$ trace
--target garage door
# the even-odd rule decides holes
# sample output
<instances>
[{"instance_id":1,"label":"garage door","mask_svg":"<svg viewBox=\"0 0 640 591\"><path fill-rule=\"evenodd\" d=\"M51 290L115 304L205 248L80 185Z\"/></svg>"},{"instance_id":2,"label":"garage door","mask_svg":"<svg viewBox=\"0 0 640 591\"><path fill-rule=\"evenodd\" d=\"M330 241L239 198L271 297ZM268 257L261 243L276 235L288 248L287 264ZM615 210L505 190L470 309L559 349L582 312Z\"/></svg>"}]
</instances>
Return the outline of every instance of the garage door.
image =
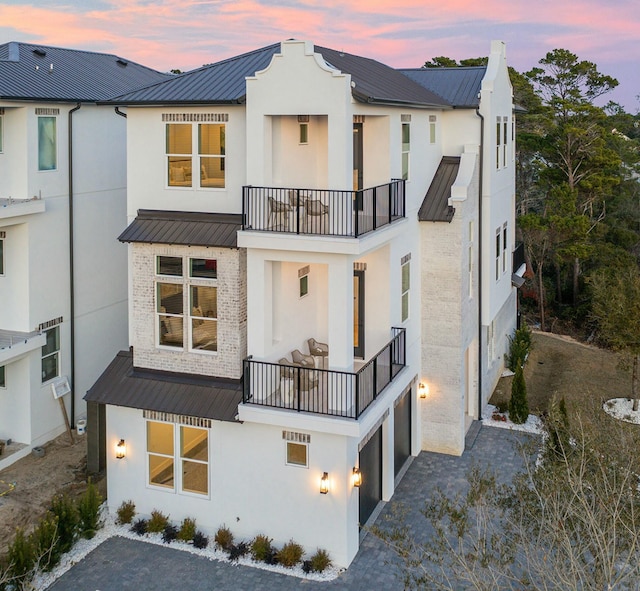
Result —
<instances>
[{"instance_id":1,"label":"garage door","mask_svg":"<svg viewBox=\"0 0 640 591\"><path fill-rule=\"evenodd\" d=\"M362 483L359 489L359 521L361 526L365 524L382 498L382 428L380 426L360 452L359 457L359 465L362 476Z\"/></svg>"},{"instance_id":2,"label":"garage door","mask_svg":"<svg viewBox=\"0 0 640 591\"><path fill-rule=\"evenodd\" d=\"M409 388L401 398L394 411L394 476L397 476L399 472L411 454L411 391Z\"/></svg>"}]
</instances>

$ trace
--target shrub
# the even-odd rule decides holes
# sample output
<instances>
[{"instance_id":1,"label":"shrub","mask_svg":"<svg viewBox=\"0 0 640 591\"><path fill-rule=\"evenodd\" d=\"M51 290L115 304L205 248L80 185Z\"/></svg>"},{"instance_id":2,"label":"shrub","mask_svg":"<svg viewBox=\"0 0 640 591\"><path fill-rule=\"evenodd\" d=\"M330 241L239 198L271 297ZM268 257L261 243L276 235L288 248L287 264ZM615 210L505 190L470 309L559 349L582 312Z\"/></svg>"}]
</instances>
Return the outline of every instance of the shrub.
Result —
<instances>
[{"instance_id":1,"label":"shrub","mask_svg":"<svg viewBox=\"0 0 640 591\"><path fill-rule=\"evenodd\" d=\"M91 479L89 479L87 488L85 492L81 497L78 503L79 525L79 532L81 536L87 539L93 538L96 532L101 527L100 514L100 507L102 503L102 497Z\"/></svg>"},{"instance_id":2,"label":"shrub","mask_svg":"<svg viewBox=\"0 0 640 591\"><path fill-rule=\"evenodd\" d=\"M528 354L531 350L533 345L531 331L527 324L523 321L521 328L516 330L513 337L509 337L509 351L507 355L507 366L511 371L515 372L518 365L522 366L523 365Z\"/></svg>"},{"instance_id":3,"label":"shrub","mask_svg":"<svg viewBox=\"0 0 640 591\"><path fill-rule=\"evenodd\" d=\"M310 560L304 560L302 565L302 569L304 573L308 574L308 573L312 572L312 565Z\"/></svg>"},{"instance_id":4,"label":"shrub","mask_svg":"<svg viewBox=\"0 0 640 591\"><path fill-rule=\"evenodd\" d=\"M554 394L549 405L549 410L545 419L545 425L548 435L546 439L546 447L548 454L554 459L558 459L562 460L569 452L570 447L569 442L569 420L565 401L564 397L558 401Z\"/></svg>"},{"instance_id":5,"label":"shrub","mask_svg":"<svg viewBox=\"0 0 640 591\"><path fill-rule=\"evenodd\" d=\"M168 517L161 512L157 510L153 510L147 524L147 532L152 533L159 533L163 532L169 521Z\"/></svg>"},{"instance_id":6,"label":"shrub","mask_svg":"<svg viewBox=\"0 0 640 591\"><path fill-rule=\"evenodd\" d=\"M277 554L277 563L287 567L292 567L300 562L303 554L303 549L301 545L291 540L287 544L286 543Z\"/></svg>"},{"instance_id":7,"label":"shrub","mask_svg":"<svg viewBox=\"0 0 640 591\"><path fill-rule=\"evenodd\" d=\"M249 551L249 545L245 542L240 542L237 544L235 544L230 547L228 552L230 561L237 561L241 557L245 556Z\"/></svg>"},{"instance_id":8,"label":"shrub","mask_svg":"<svg viewBox=\"0 0 640 591\"><path fill-rule=\"evenodd\" d=\"M250 546L251 555L254 560L262 562L267 562L267 557L274 555L274 550L272 544L272 540L265 535L260 534L255 537Z\"/></svg>"},{"instance_id":9,"label":"shrub","mask_svg":"<svg viewBox=\"0 0 640 591\"><path fill-rule=\"evenodd\" d=\"M162 534L162 538L163 542L169 544L177 538L178 533L178 529L175 525L171 524L167 524L164 529Z\"/></svg>"},{"instance_id":10,"label":"shrub","mask_svg":"<svg viewBox=\"0 0 640 591\"><path fill-rule=\"evenodd\" d=\"M79 522L79 517L78 510L74 502L66 495L56 495L52 500L51 512L57 519L58 547L61 553L67 553L72 547L76 538Z\"/></svg>"},{"instance_id":11,"label":"shrub","mask_svg":"<svg viewBox=\"0 0 640 591\"><path fill-rule=\"evenodd\" d=\"M57 518L49 512L38 524L32 533L30 538L35 564L39 569L45 572L49 571L58 564L62 553L59 546L58 527Z\"/></svg>"},{"instance_id":12,"label":"shrub","mask_svg":"<svg viewBox=\"0 0 640 591\"><path fill-rule=\"evenodd\" d=\"M515 375L512 382L511 397L509 404L509 416L512 422L516 424L522 424L527 420L529 412L527 398L526 385L524 377L524 372L522 366L516 366Z\"/></svg>"},{"instance_id":13,"label":"shrub","mask_svg":"<svg viewBox=\"0 0 640 591\"><path fill-rule=\"evenodd\" d=\"M327 551L323 549L318 549L315 554L311 556L310 560L309 560L311 571L316 572L322 572L331 566L332 562Z\"/></svg>"},{"instance_id":14,"label":"shrub","mask_svg":"<svg viewBox=\"0 0 640 591\"><path fill-rule=\"evenodd\" d=\"M35 556L32 541L24 534L24 530L18 527L13 542L9 545L7 559L9 565L8 570L9 577L14 583L17 589L25 587L27 582L33 578L35 565Z\"/></svg>"},{"instance_id":15,"label":"shrub","mask_svg":"<svg viewBox=\"0 0 640 591\"><path fill-rule=\"evenodd\" d=\"M179 540L186 542L192 541L196 532L196 523L195 519L189 518L185 518L182 522L180 529L177 536Z\"/></svg>"},{"instance_id":16,"label":"shrub","mask_svg":"<svg viewBox=\"0 0 640 591\"><path fill-rule=\"evenodd\" d=\"M135 515L135 503L130 500L127 501L123 501L120 506L117 510L117 516L116 523L120 525L131 524Z\"/></svg>"},{"instance_id":17,"label":"shrub","mask_svg":"<svg viewBox=\"0 0 640 591\"><path fill-rule=\"evenodd\" d=\"M147 531L148 521L142 518L135 521L130 530L140 536L144 535Z\"/></svg>"},{"instance_id":18,"label":"shrub","mask_svg":"<svg viewBox=\"0 0 640 591\"><path fill-rule=\"evenodd\" d=\"M196 531L193 537L193 547L201 549L207 548L209 540L207 536L200 531Z\"/></svg>"},{"instance_id":19,"label":"shrub","mask_svg":"<svg viewBox=\"0 0 640 591\"><path fill-rule=\"evenodd\" d=\"M231 531L225 526L221 526L217 531L214 538L217 546L221 549L225 551L229 550L233 544L233 535Z\"/></svg>"}]
</instances>

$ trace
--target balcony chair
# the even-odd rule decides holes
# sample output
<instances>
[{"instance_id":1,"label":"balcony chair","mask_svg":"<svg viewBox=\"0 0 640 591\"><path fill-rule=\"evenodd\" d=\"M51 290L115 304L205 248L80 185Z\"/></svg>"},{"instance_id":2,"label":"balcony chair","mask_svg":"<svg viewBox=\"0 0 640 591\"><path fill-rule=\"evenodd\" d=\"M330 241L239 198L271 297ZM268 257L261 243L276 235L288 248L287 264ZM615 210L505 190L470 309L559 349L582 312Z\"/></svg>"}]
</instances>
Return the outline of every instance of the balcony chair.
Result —
<instances>
[{"instance_id":1,"label":"balcony chair","mask_svg":"<svg viewBox=\"0 0 640 591\"><path fill-rule=\"evenodd\" d=\"M269 195L268 199L269 207L269 212L268 225L269 229L279 231L288 231L289 225L289 218L292 208L290 204L282 201L279 201Z\"/></svg>"},{"instance_id":2,"label":"balcony chair","mask_svg":"<svg viewBox=\"0 0 640 591\"><path fill-rule=\"evenodd\" d=\"M293 363L302 367L314 369L315 367L315 361L311 355L305 355L301 353L298 349L292 351L291 356L292 354Z\"/></svg>"},{"instance_id":3,"label":"balcony chair","mask_svg":"<svg viewBox=\"0 0 640 591\"><path fill-rule=\"evenodd\" d=\"M304 203L307 231L311 230L312 233L322 233L328 230L327 226L329 215L329 206L322 203L322 201L318 199L314 199L306 198Z\"/></svg>"},{"instance_id":4,"label":"balcony chair","mask_svg":"<svg viewBox=\"0 0 640 591\"><path fill-rule=\"evenodd\" d=\"M307 340L310 355L314 358L315 366L319 368L326 369L329 351L327 344L316 341L313 337Z\"/></svg>"}]
</instances>

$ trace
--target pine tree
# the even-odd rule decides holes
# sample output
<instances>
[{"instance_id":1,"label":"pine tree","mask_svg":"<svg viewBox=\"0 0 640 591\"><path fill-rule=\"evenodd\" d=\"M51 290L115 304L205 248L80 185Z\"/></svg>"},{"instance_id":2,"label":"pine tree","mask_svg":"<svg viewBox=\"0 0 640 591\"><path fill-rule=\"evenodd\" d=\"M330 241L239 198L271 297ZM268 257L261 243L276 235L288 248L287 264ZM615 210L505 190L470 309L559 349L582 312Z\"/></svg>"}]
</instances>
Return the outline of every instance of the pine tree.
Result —
<instances>
[{"instance_id":1,"label":"pine tree","mask_svg":"<svg viewBox=\"0 0 640 591\"><path fill-rule=\"evenodd\" d=\"M519 364L516 368L514 377L512 382L511 395L509 406L509 417L512 422L516 424L523 424L527 420L529 412L527 398L526 385L524 377L523 367Z\"/></svg>"}]
</instances>

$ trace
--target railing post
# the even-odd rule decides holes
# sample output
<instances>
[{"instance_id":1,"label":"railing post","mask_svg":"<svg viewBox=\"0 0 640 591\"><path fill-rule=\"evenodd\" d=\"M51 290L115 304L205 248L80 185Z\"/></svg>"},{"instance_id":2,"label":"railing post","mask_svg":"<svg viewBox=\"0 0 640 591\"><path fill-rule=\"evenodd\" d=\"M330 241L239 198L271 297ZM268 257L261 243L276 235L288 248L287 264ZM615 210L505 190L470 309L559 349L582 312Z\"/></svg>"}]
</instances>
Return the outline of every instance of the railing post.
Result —
<instances>
[{"instance_id":1,"label":"railing post","mask_svg":"<svg viewBox=\"0 0 640 591\"><path fill-rule=\"evenodd\" d=\"M300 200L299 189L295 189L296 195L296 234L300 234Z\"/></svg>"},{"instance_id":2,"label":"railing post","mask_svg":"<svg viewBox=\"0 0 640 591\"><path fill-rule=\"evenodd\" d=\"M297 411L300 412L301 410L301 382L300 373L302 368L297 368Z\"/></svg>"},{"instance_id":3,"label":"railing post","mask_svg":"<svg viewBox=\"0 0 640 591\"><path fill-rule=\"evenodd\" d=\"M352 377L355 381L355 419L359 418L360 414L360 397L359 393L360 387L360 374L356 374Z\"/></svg>"},{"instance_id":4,"label":"railing post","mask_svg":"<svg viewBox=\"0 0 640 591\"><path fill-rule=\"evenodd\" d=\"M245 185L242 190L242 229L245 230L246 228L246 208L245 204L247 197L248 188Z\"/></svg>"},{"instance_id":5,"label":"railing post","mask_svg":"<svg viewBox=\"0 0 640 591\"><path fill-rule=\"evenodd\" d=\"M354 220L354 236L357 237L359 236L359 200L358 202L359 195L356 190L352 195L353 202Z\"/></svg>"},{"instance_id":6,"label":"railing post","mask_svg":"<svg viewBox=\"0 0 640 591\"><path fill-rule=\"evenodd\" d=\"M393 194L396 189L395 183L391 183L389 186L388 197L388 224L391 224L392 220L392 208Z\"/></svg>"}]
</instances>

